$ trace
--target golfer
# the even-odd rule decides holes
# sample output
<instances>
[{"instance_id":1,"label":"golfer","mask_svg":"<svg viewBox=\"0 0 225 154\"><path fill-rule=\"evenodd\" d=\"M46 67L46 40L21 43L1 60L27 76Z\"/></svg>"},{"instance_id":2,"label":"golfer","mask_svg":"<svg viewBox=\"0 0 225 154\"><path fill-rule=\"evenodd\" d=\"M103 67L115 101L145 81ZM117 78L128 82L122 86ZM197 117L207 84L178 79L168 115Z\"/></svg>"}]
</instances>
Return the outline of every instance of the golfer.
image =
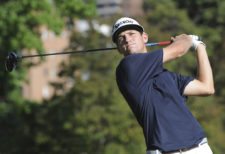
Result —
<instances>
[{"instance_id":1,"label":"golfer","mask_svg":"<svg viewBox=\"0 0 225 154\"><path fill-rule=\"evenodd\" d=\"M112 31L112 40L117 46L119 52L124 55L117 68L116 75L117 83L120 91L126 100L143 130L147 148L147 154L213 154L207 142L207 139L203 130L200 125L189 110L185 102L186 102L187 96L205 96L214 94L214 85L212 71L206 50L206 46L203 42L199 41L197 36L182 34L171 38L172 43L166 47L155 51L147 52L146 44L148 40L148 35L144 32L144 28L134 19L126 17L122 17L115 22ZM174 60L188 53L190 48L196 51L197 67L198 69L196 77L186 76L176 73L168 71L163 67L164 63Z\"/></svg>"}]
</instances>

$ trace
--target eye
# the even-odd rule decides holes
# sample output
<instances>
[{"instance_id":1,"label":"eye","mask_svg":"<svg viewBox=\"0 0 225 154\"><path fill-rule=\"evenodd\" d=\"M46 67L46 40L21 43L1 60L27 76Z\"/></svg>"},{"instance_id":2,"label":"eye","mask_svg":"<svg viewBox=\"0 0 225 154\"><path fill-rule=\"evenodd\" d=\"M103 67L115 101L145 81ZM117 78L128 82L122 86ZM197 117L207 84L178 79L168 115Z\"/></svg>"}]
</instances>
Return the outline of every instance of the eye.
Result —
<instances>
[{"instance_id":1,"label":"eye","mask_svg":"<svg viewBox=\"0 0 225 154\"><path fill-rule=\"evenodd\" d=\"M119 44L120 43L124 40L124 37L123 36L119 36L117 40Z\"/></svg>"},{"instance_id":2,"label":"eye","mask_svg":"<svg viewBox=\"0 0 225 154\"><path fill-rule=\"evenodd\" d=\"M134 31L132 31L128 33L131 37L132 36L136 34Z\"/></svg>"}]
</instances>

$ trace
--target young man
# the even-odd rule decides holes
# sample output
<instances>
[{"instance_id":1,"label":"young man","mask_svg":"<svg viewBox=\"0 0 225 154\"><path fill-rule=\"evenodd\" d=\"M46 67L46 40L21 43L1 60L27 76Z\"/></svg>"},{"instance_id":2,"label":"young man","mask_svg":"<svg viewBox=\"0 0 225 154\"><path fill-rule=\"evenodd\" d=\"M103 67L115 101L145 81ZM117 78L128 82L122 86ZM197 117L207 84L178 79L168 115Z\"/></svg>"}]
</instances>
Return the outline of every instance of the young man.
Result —
<instances>
[{"instance_id":1,"label":"young man","mask_svg":"<svg viewBox=\"0 0 225 154\"><path fill-rule=\"evenodd\" d=\"M214 85L212 72L204 43L197 40L197 36L184 34L171 38L172 42L169 46L152 52L148 52L145 44L148 40L148 35L144 32L144 28L135 20L127 17L124 17L117 20L114 25L112 31L112 37L113 41L117 46L120 53L124 55L124 56L117 68L116 73L118 87L132 110L143 130L147 148L147 154L176 154L180 153L191 154L212 154L210 147L208 145L206 137L200 125L188 109L185 103L186 97L196 95L200 96L211 95L214 93ZM190 48L195 48L198 70L198 76L195 78L189 76L185 76L171 72L163 68L163 64L180 57L186 54Z\"/></svg>"}]
</instances>

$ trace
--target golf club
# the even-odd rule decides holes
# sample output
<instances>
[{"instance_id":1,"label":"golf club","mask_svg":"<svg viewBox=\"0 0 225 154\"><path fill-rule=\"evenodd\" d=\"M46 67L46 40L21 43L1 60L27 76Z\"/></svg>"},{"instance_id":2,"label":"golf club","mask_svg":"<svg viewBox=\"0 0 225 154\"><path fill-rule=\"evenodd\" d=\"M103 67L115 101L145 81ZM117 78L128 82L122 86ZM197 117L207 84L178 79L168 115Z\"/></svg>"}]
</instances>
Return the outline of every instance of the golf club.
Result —
<instances>
[{"instance_id":1,"label":"golf club","mask_svg":"<svg viewBox=\"0 0 225 154\"><path fill-rule=\"evenodd\" d=\"M93 52L101 51L114 50L118 48L114 47L111 47L113 48L103 48L95 49L83 50L75 51L61 52L49 53L41 54L27 55L23 55L19 56L14 52L9 52L5 60L5 67L6 71L10 72L14 70L16 68L18 61L26 58L39 57L43 57L55 55L72 54L84 53ZM160 42L146 43L147 48L148 47L155 46L162 46L171 44L171 41L164 41Z\"/></svg>"}]
</instances>

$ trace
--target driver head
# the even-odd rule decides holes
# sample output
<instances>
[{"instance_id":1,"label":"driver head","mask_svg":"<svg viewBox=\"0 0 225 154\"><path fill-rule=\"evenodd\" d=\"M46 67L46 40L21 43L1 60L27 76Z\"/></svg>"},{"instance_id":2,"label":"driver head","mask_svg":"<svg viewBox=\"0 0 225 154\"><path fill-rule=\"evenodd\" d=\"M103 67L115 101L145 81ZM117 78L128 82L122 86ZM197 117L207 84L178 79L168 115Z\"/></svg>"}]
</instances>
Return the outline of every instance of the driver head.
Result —
<instances>
[{"instance_id":1,"label":"driver head","mask_svg":"<svg viewBox=\"0 0 225 154\"><path fill-rule=\"evenodd\" d=\"M6 71L10 72L15 69L17 64L18 58L19 57L15 54L17 53L11 52L7 55L5 62L5 65Z\"/></svg>"}]
</instances>

